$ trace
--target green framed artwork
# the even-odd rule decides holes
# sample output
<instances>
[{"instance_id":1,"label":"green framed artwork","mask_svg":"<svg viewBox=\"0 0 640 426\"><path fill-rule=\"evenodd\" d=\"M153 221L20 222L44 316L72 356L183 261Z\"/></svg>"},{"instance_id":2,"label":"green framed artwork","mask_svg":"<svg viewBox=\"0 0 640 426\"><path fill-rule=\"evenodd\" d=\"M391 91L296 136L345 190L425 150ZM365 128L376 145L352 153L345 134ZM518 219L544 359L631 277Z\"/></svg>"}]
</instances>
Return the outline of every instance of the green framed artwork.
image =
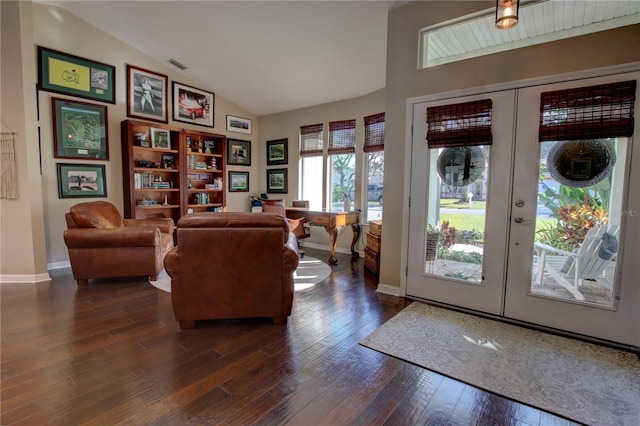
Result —
<instances>
[{"instance_id":1,"label":"green framed artwork","mask_svg":"<svg viewBox=\"0 0 640 426\"><path fill-rule=\"evenodd\" d=\"M288 139L287 138L283 139L267 141L266 145L267 147L267 165L282 165L288 163Z\"/></svg>"},{"instance_id":2,"label":"green framed artwork","mask_svg":"<svg viewBox=\"0 0 640 426\"><path fill-rule=\"evenodd\" d=\"M249 192L249 172L243 172L229 171L229 192Z\"/></svg>"},{"instance_id":3,"label":"green framed artwork","mask_svg":"<svg viewBox=\"0 0 640 426\"><path fill-rule=\"evenodd\" d=\"M115 104L115 67L110 65L90 60L43 47L38 45L37 49L38 63L38 89L58 93Z\"/></svg>"},{"instance_id":4,"label":"green framed artwork","mask_svg":"<svg viewBox=\"0 0 640 426\"><path fill-rule=\"evenodd\" d=\"M286 167L285 169L267 169L267 193L288 193L288 175Z\"/></svg>"},{"instance_id":5,"label":"green framed artwork","mask_svg":"<svg viewBox=\"0 0 640 426\"><path fill-rule=\"evenodd\" d=\"M96 160L109 160L108 140L107 107L103 105L91 104L52 97L52 118L53 124L54 158L80 158Z\"/></svg>"},{"instance_id":6,"label":"green framed artwork","mask_svg":"<svg viewBox=\"0 0 640 426\"><path fill-rule=\"evenodd\" d=\"M58 191L59 198L94 198L107 196L105 174L105 165L75 164L57 163Z\"/></svg>"}]
</instances>

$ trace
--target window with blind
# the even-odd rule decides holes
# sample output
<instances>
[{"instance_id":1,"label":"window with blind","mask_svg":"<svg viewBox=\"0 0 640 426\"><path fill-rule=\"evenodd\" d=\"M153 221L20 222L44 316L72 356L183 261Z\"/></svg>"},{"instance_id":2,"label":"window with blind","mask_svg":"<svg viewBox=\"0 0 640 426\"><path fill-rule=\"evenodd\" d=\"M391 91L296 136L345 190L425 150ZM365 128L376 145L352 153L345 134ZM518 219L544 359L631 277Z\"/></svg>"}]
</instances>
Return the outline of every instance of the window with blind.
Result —
<instances>
[{"instance_id":1,"label":"window with blind","mask_svg":"<svg viewBox=\"0 0 640 426\"><path fill-rule=\"evenodd\" d=\"M300 156L299 199L309 200L310 208L337 211L360 209L363 213L362 221L382 219L382 204L384 157L384 112L363 117L364 128L358 129L358 119L333 121L325 124L304 125L300 127Z\"/></svg>"},{"instance_id":2,"label":"window with blind","mask_svg":"<svg viewBox=\"0 0 640 426\"><path fill-rule=\"evenodd\" d=\"M323 123L318 124L300 126L300 157L299 198L305 200L309 200L309 208L313 210L322 210L323 208L323 155Z\"/></svg>"},{"instance_id":3,"label":"window with blind","mask_svg":"<svg viewBox=\"0 0 640 426\"><path fill-rule=\"evenodd\" d=\"M384 166L385 117L385 113L380 113L364 117L364 145L363 149L366 157L366 180L367 184L366 191L366 208L367 220L382 220L383 188Z\"/></svg>"},{"instance_id":4,"label":"window with blind","mask_svg":"<svg viewBox=\"0 0 640 426\"><path fill-rule=\"evenodd\" d=\"M329 124L329 142L327 151L329 156L329 203L332 209L339 210L351 210L355 195L356 173L355 155L356 135L356 119L331 122Z\"/></svg>"}]
</instances>

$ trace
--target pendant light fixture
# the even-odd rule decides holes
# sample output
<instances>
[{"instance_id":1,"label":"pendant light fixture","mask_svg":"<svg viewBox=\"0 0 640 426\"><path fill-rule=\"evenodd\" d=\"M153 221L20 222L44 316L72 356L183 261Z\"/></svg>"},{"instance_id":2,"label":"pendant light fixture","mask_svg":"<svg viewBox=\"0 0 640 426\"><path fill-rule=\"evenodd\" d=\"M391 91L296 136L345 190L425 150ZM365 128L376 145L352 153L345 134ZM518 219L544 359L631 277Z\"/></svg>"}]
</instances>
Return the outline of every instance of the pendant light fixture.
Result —
<instances>
[{"instance_id":1,"label":"pendant light fixture","mask_svg":"<svg viewBox=\"0 0 640 426\"><path fill-rule=\"evenodd\" d=\"M518 22L518 12L519 0L496 0L496 14L495 27L498 29L508 29L514 27Z\"/></svg>"}]
</instances>

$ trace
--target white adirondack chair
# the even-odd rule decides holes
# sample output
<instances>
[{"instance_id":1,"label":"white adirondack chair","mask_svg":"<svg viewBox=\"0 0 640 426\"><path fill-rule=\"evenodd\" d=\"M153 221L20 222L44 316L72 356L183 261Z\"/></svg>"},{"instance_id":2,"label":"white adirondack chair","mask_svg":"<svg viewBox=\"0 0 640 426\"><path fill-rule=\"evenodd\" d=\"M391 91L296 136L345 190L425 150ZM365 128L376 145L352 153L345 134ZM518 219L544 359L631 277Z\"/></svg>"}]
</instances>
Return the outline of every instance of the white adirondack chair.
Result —
<instances>
[{"instance_id":1,"label":"white adirondack chair","mask_svg":"<svg viewBox=\"0 0 640 426\"><path fill-rule=\"evenodd\" d=\"M556 282L565 288L578 300L585 300L584 295L579 291L579 287L584 279L593 279L606 288L613 291L613 284L605 275L605 270L616 261L616 253L612 254L609 259L604 259L599 255L603 240L603 236L607 233L615 238L615 242L619 242L619 225L603 225L589 230L584 240L576 252L570 252L552 247L548 245L536 242L535 245L539 260L536 280L538 285L542 284L543 275L545 272L552 276ZM567 259L573 258L573 263L567 268Z\"/></svg>"}]
</instances>

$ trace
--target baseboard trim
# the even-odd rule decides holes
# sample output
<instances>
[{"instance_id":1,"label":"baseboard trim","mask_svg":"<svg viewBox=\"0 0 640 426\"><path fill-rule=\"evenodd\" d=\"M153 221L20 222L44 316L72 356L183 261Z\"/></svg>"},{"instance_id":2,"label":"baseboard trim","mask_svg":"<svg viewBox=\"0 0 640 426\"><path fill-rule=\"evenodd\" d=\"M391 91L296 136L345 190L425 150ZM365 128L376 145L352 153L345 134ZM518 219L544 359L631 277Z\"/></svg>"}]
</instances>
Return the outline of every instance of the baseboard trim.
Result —
<instances>
[{"instance_id":1,"label":"baseboard trim","mask_svg":"<svg viewBox=\"0 0 640 426\"><path fill-rule=\"evenodd\" d=\"M330 252L330 247L327 245L320 244L308 242L307 243L306 241L299 245L303 247L311 248L325 251ZM351 250L348 248L336 247L336 253L351 255ZM359 254L360 256L364 256L364 253L358 250L356 250Z\"/></svg>"},{"instance_id":2,"label":"baseboard trim","mask_svg":"<svg viewBox=\"0 0 640 426\"><path fill-rule=\"evenodd\" d=\"M43 273L41 274L6 274L0 275L0 284L34 284L48 282L52 280L48 273Z\"/></svg>"},{"instance_id":3,"label":"baseboard trim","mask_svg":"<svg viewBox=\"0 0 640 426\"><path fill-rule=\"evenodd\" d=\"M48 270L55 270L59 269L70 268L71 267L70 262L68 259L67 261L63 261L50 263L47 266Z\"/></svg>"},{"instance_id":4,"label":"baseboard trim","mask_svg":"<svg viewBox=\"0 0 640 426\"><path fill-rule=\"evenodd\" d=\"M379 293L397 297L401 297L400 292L400 287L388 285L381 283L379 283L377 287L376 292Z\"/></svg>"}]
</instances>

